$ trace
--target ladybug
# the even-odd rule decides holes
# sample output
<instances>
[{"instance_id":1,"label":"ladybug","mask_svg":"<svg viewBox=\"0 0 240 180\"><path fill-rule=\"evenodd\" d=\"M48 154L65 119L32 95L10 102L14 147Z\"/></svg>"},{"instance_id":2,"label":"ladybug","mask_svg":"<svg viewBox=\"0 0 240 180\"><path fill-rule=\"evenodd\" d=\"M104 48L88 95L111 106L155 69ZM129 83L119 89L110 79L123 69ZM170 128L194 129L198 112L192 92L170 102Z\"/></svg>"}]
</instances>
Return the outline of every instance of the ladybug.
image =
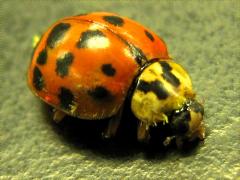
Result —
<instances>
[{"instance_id":1,"label":"ladybug","mask_svg":"<svg viewBox=\"0 0 240 180\"><path fill-rule=\"evenodd\" d=\"M98 120L110 118L109 125L104 133L105 137L113 137L116 133L121 117L123 106L128 96L130 100L131 111L138 120L138 128L137 137L139 141L148 141L150 137L149 132L150 127L156 126L157 124L168 125L171 127L172 136L166 137L165 144L169 144L172 139L176 140L177 144L181 144L185 140L191 141L197 138L203 140L205 135L203 120L204 109L201 103L196 100L192 87L191 79L183 67L176 63L169 57L166 45L162 39L157 36L154 32L132 20L112 13L104 12L97 12L67 17L58 21L49 28L43 35L35 48L28 71L28 84L33 93L55 109L53 119L57 122L61 121L66 114L80 119L93 120Z\"/></svg>"}]
</instances>

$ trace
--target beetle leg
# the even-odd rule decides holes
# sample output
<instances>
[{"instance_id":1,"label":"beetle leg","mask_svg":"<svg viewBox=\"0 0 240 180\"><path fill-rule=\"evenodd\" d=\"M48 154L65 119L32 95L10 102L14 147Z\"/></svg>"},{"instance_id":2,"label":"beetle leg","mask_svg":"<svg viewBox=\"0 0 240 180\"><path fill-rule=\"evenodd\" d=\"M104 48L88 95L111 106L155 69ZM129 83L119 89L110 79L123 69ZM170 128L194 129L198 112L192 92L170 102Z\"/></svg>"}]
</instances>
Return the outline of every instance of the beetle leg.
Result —
<instances>
[{"instance_id":1,"label":"beetle leg","mask_svg":"<svg viewBox=\"0 0 240 180\"><path fill-rule=\"evenodd\" d=\"M118 113L109 120L108 126L105 130L102 135L104 137L102 138L108 139L114 137L116 135L118 127L119 127L122 116L122 108L121 108Z\"/></svg>"},{"instance_id":2,"label":"beetle leg","mask_svg":"<svg viewBox=\"0 0 240 180\"><path fill-rule=\"evenodd\" d=\"M138 124L137 137L138 141L147 143L149 141L150 137L149 130L149 125L148 127L147 123L141 122Z\"/></svg>"},{"instance_id":3,"label":"beetle leg","mask_svg":"<svg viewBox=\"0 0 240 180\"><path fill-rule=\"evenodd\" d=\"M62 122L61 121L66 115L67 114L62 111L55 109L52 111L54 112L53 119L56 123Z\"/></svg>"}]
</instances>

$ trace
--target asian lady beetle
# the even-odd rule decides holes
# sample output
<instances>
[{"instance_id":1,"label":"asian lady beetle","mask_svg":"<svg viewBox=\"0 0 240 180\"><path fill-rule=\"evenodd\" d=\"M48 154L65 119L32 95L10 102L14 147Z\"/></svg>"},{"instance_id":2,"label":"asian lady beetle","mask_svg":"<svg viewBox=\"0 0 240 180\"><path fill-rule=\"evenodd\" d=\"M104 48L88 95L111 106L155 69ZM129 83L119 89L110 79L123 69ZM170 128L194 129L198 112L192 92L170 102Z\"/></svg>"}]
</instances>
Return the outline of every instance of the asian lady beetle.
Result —
<instances>
[{"instance_id":1,"label":"asian lady beetle","mask_svg":"<svg viewBox=\"0 0 240 180\"><path fill-rule=\"evenodd\" d=\"M137 137L141 141L147 141L149 138L149 127L155 126L159 123L165 124L169 124L172 132L172 136L166 138L165 144L174 137L179 145L184 139L191 140L197 138L204 139L203 112L203 106L195 100L195 94L192 89L191 79L185 70L171 59L168 54L166 45L156 34L143 26L132 20L112 13L102 12L97 12L88 14L68 17L60 20L53 25L44 33L35 49L28 71L28 84L33 93L55 108L54 120L59 121L66 115L91 120L111 118L109 125L105 133L106 137L114 136L118 127L124 102L131 89L131 109L133 113L139 121Z\"/></svg>"}]
</instances>

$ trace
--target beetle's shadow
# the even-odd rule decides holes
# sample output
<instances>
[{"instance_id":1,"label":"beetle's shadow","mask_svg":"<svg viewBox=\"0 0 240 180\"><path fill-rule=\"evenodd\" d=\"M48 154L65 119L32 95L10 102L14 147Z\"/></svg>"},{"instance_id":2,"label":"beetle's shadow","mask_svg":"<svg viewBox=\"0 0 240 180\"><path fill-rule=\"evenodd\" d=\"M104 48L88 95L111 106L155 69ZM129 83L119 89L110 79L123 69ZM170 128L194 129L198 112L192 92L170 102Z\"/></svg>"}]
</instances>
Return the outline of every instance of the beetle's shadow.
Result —
<instances>
[{"instance_id":1,"label":"beetle's shadow","mask_svg":"<svg viewBox=\"0 0 240 180\"><path fill-rule=\"evenodd\" d=\"M161 142L163 142L165 136L166 137L167 132L166 128L159 127L154 129L151 133L151 141L147 144L139 143L136 138L137 130L137 121L131 112L127 108L123 112L123 117L120 126L116 135L113 139L109 139L107 140L102 138L102 133L108 125L109 119L101 120L83 120L67 116L59 123L57 123L52 120L53 114L52 108L44 103L42 103L42 108L46 118L46 122L48 123L63 142L69 145L77 151L80 150L87 150L92 152L95 154L108 158L129 157L133 157L137 154L142 153L145 155L146 159L159 159L166 158L168 154L177 153L186 156L190 155L196 151L198 143L198 141L188 144L181 150L177 149L175 143L167 147L163 146ZM159 136L160 133L163 136Z\"/></svg>"}]
</instances>

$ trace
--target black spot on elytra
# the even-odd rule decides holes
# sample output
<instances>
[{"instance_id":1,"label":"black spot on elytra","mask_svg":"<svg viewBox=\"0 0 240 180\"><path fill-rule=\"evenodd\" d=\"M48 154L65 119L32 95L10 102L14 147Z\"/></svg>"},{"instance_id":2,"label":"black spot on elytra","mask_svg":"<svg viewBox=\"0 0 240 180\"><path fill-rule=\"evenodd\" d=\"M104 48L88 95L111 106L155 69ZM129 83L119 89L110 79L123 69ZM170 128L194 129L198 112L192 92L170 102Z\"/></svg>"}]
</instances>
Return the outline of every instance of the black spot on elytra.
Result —
<instances>
[{"instance_id":1,"label":"black spot on elytra","mask_svg":"<svg viewBox=\"0 0 240 180\"><path fill-rule=\"evenodd\" d=\"M80 40L77 42L77 47L80 48L87 48L87 41L92 38L102 37L106 37L104 34L104 33L99 30L88 30L84 32L81 34Z\"/></svg>"},{"instance_id":2,"label":"black spot on elytra","mask_svg":"<svg viewBox=\"0 0 240 180\"><path fill-rule=\"evenodd\" d=\"M160 100L165 99L168 97L168 93L167 91L160 81L156 80L151 82L147 82L143 80L140 80L137 85L137 89L144 92L145 93L149 92L153 92Z\"/></svg>"},{"instance_id":3,"label":"black spot on elytra","mask_svg":"<svg viewBox=\"0 0 240 180\"><path fill-rule=\"evenodd\" d=\"M39 91L43 89L44 85L44 80L41 72L39 68L38 67L34 67L33 74L33 84L35 88L35 89Z\"/></svg>"},{"instance_id":4,"label":"black spot on elytra","mask_svg":"<svg viewBox=\"0 0 240 180\"><path fill-rule=\"evenodd\" d=\"M65 109L68 110L72 109L71 108L72 103L73 104L74 97L71 91L68 89L64 87L62 87L60 88L60 92L58 96L58 97L60 101L60 106Z\"/></svg>"},{"instance_id":5,"label":"black spot on elytra","mask_svg":"<svg viewBox=\"0 0 240 180\"><path fill-rule=\"evenodd\" d=\"M103 19L109 23L115 26L123 26L124 22L124 21L121 17L117 16L103 16Z\"/></svg>"},{"instance_id":6,"label":"black spot on elytra","mask_svg":"<svg viewBox=\"0 0 240 180\"><path fill-rule=\"evenodd\" d=\"M37 62L39 65L43 65L46 64L47 58L47 50L45 47L39 54L37 58Z\"/></svg>"},{"instance_id":7,"label":"black spot on elytra","mask_svg":"<svg viewBox=\"0 0 240 180\"><path fill-rule=\"evenodd\" d=\"M154 37L153 36L149 31L145 30L145 35L152 41L154 41Z\"/></svg>"},{"instance_id":8,"label":"black spot on elytra","mask_svg":"<svg viewBox=\"0 0 240 180\"><path fill-rule=\"evenodd\" d=\"M162 77L171 84L176 87L178 87L180 84L180 82L178 78L171 72L172 68L167 62L160 62L161 66L162 66L163 72Z\"/></svg>"},{"instance_id":9,"label":"black spot on elytra","mask_svg":"<svg viewBox=\"0 0 240 180\"><path fill-rule=\"evenodd\" d=\"M131 44L129 44L130 50L131 53L139 66L143 66L147 61L147 59L145 55L141 49Z\"/></svg>"},{"instance_id":10,"label":"black spot on elytra","mask_svg":"<svg viewBox=\"0 0 240 180\"><path fill-rule=\"evenodd\" d=\"M191 116L190 118L190 114L188 110L186 109L182 111L177 113L173 114L171 118L170 125L173 131L174 132L178 134L182 134L186 133L189 129L189 123Z\"/></svg>"},{"instance_id":11,"label":"black spot on elytra","mask_svg":"<svg viewBox=\"0 0 240 180\"><path fill-rule=\"evenodd\" d=\"M73 57L72 53L68 53L70 52L66 53L61 57L59 57L56 61L56 73L61 77L67 76L69 71L69 66L72 64L74 56Z\"/></svg>"},{"instance_id":12,"label":"black spot on elytra","mask_svg":"<svg viewBox=\"0 0 240 180\"><path fill-rule=\"evenodd\" d=\"M102 86L99 86L95 87L95 89L91 90L88 91L88 93L93 99L98 100L104 100L108 99L112 97L111 93L104 87Z\"/></svg>"},{"instance_id":13,"label":"black spot on elytra","mask_svg":"<svg viewBox=\"0 0 240 180\"><path fill-rule=\"evenodd\" d=\"M116 72L115 68L113 68L111 64L103 64L101 68L102 71L105 75L110 76L114 76Z\"/></svg>"},{"instance_id":14,"label":"black spot on elytra","mask_svg":"<svg viewBox=\"0 0 240 180\"><path fill-rule=\"evenodd\" d=\"M70 27L70 24L68 23L60 23L56 25L52 30L49 35L47 39L47 46L51 48L54 48L56 46L57 42L59 42L63 37Z\"/></svg>"}]
</instances>

